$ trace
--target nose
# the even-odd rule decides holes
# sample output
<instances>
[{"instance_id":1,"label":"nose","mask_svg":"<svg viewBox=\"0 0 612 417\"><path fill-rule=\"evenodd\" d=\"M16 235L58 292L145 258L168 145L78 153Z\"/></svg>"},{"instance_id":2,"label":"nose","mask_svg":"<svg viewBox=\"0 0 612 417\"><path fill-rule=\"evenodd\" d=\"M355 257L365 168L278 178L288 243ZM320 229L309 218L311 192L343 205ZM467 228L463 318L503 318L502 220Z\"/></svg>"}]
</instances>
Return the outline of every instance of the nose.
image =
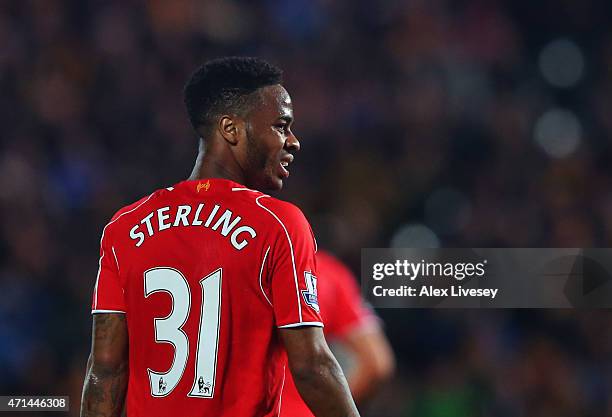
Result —
<instances>
[{"instance_id":1,"label":"nose","mask_svg":"<svg viewBox=\"0 0 612 417\"><path fill-rule=\"evenodd\" d=\"M300 143L296 136L291 132L285 143L285 148L290 152L296 152L300 150Z\"/></svg>"}]
</instances>

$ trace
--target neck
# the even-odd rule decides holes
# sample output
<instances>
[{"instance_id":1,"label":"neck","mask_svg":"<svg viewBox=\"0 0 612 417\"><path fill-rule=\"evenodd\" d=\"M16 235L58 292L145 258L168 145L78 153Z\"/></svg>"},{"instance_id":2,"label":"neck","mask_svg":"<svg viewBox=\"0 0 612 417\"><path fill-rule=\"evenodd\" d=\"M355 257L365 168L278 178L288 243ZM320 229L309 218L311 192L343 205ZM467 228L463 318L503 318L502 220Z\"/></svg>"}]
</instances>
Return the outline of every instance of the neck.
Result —
<instances>
[{"instance_id":1,"label":"neck","mask_svg":"<svg viewBox=\"0 0 612 417\"><path fill-rule=\"evenodd\" d=\"M241 184L245 184L245 178L236 160L231 152L219 152L212 146L207 150L203 139L200 139L198 155L193 169L188 179L193 180L208 178L221 178L230 180Z\"/></svg>"}]
</instances>

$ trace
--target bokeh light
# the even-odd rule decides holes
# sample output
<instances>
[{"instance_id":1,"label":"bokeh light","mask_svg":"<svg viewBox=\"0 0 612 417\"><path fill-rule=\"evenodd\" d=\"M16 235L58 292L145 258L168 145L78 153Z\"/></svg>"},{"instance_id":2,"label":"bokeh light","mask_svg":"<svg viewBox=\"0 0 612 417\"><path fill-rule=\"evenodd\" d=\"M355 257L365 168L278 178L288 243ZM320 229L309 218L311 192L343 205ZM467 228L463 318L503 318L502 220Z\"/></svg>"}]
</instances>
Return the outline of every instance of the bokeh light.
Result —
<instances>
[{"instance_id":1,"label":"bokeh light","mask_svg":"<svg viewBox=\"0 0 612 417\"><path fill-rule=\"evenodd\" d=\"M568 39L558 39L551 42L544 47L540 53L539 58L539 67L543 77L553 86L563 88L567 88L575 86L581 80L584 70L584 59L582 51L576 43Z\"/></svg>"},{"instance_id":2,"label":"bokeh light","mask_svg":"<svg viewBox=\"0 0 612 417\"><path fill-rule=\"evenodd\" d=\"M534 130L534 137L536 142L544 151L549 156L555 158L564 158L575 152L580 144L582 132L582 126L576 115L570 111L562 109L551 109L543 114L536 122Z\"/></svg>"}]
</instances>

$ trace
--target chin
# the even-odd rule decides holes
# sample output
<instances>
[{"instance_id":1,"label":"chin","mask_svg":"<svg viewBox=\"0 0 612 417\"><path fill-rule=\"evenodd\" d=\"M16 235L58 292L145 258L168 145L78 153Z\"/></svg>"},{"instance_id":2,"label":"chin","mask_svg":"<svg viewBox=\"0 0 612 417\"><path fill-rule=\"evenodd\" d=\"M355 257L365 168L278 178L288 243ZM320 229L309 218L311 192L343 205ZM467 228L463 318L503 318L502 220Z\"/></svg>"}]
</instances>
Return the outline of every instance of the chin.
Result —
<instances>
[{"instance_id":1,"label":"chin","mask_svg":"<svg viewBox=\"0 0 612 417\"><path fill-rule=\"evenodd\" d=\"M283 178L276 174L276 172L265 172L262 178L262 182L266 190L273 191L280 191L283 187Z\"/></svg>"},{"instance_id":2,"label":"chin","mask_svg":"<svg viewBox=\"0 0 612 417\"><path fill-rule=\"evenodd\" d=\"M273 180L269 182L269 186L268 189L272 191L280 191L283 187L283 180L276 178L278 179L273 179Z\"/></svg>"}]
</instances>

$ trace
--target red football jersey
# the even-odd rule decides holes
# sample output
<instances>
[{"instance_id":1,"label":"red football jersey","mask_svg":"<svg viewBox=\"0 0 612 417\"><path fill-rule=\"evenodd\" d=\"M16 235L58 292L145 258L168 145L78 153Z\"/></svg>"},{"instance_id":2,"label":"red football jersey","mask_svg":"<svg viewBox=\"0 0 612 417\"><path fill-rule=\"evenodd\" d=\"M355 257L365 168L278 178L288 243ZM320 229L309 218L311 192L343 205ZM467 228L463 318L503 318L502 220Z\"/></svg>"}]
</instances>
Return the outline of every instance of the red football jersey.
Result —
<instances>
[{"instance_id":1,"label":"red football jersey","mask_svg":"<svg viewBox=\"0 0 612 417\"><path fill-rule=\"evenodd\" d=\"M330 254L319 250L316 255L317 263L319 298L319 304L323 321L325 335L328 340L340 339L352 331L360 330L372 325L378 325L378 320L374 313L362 300L357 282L351 271L343 264ZM286 378L282 404L281 417L315 417L300 396L289 372Z\"/></svg>"},{"instance_id":2,"label":"red football jersey","mask_svg":"<svg viewBox=\"0 0 612 417\"><path fill-rule=\"evenodd\" d=\"M309 224L300 210L292 205L224 179L182 181L173 187L160 190L117 212L102 233L99 270L93 297L92 313L125 312L129 335L129 378L127 398L128 417L147 416L224 416L259 417L279 415L283 388L287 374L286 354L275 328L310 325L322 326L318 304L315 254L316 246Z\"/></svg>"}]
</instances>

